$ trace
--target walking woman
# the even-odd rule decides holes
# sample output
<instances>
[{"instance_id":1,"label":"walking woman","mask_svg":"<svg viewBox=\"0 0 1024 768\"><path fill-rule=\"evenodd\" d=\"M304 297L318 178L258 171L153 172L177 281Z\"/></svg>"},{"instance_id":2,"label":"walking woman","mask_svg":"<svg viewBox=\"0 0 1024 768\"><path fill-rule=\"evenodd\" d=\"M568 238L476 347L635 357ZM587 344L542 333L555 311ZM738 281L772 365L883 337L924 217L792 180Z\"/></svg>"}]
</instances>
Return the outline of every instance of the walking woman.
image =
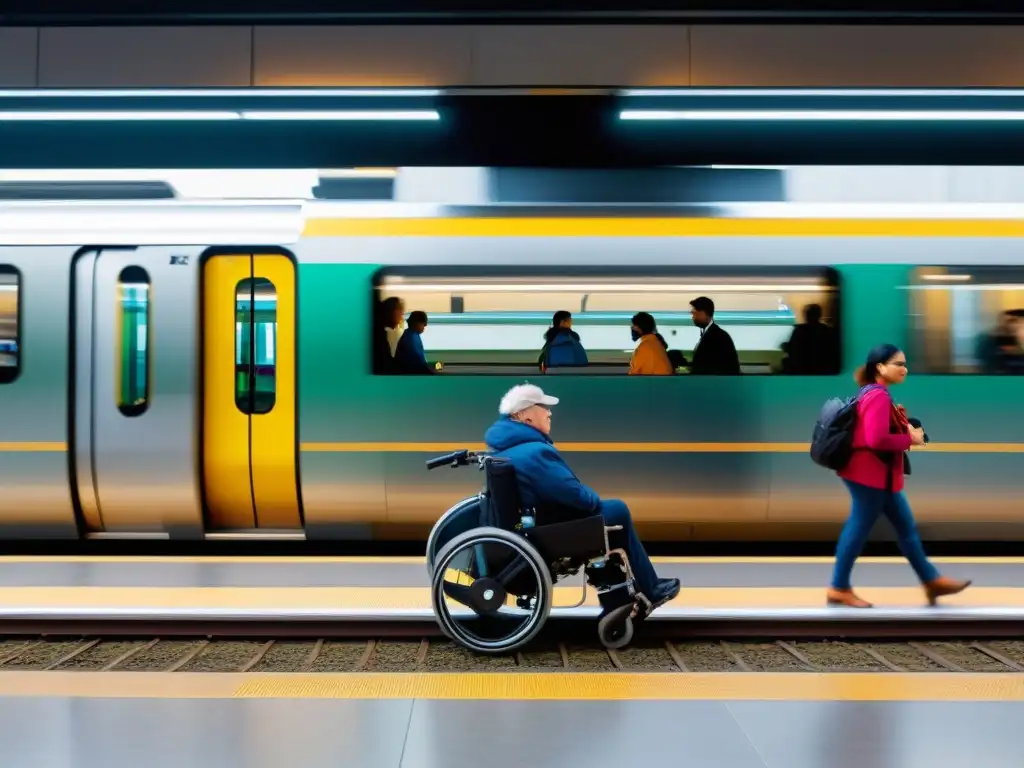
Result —
<instances>
[{"instance_id":1,"label":"walking woman","mask_svg":"<svg viewBox=\"0 0 1024 768\"><path fill-rule=\"evenodd\" d=\"M894 404L888 388L904 381L907 375L906 356L897 346L885 343L871 350L863 367L858 370L855 377L860 388L853 439L854 452L851 460L839 474L850 493L852 501L851 512L839 538L831 587L827 593L828 604L870 609L871 604L855 595L850 584L851 572L879 516L886 516L895 528L901 553L906 557L922 584L929 603L934 604L937 598L959 593L970 585L971 581L960 581L941 576L924 552L911 509L902 491L904 483L904 452L915 446L924 445L924 428L909 425L904 409Z\"/></svg>"}]
</instances>

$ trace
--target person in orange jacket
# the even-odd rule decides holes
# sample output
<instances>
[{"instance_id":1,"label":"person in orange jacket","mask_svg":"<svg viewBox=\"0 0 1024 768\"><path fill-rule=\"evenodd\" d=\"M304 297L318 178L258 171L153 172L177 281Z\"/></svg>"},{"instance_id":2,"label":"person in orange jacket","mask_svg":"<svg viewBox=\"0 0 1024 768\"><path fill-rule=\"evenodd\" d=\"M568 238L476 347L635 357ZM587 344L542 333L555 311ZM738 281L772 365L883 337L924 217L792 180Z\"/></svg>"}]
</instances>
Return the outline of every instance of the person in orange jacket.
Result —
<instances>
[{"instance_id":1,"label":"person in orange jacket","mask_svg":"<svg viewBox=\"0 0 1024 768\"><path fill-rule=\"evenodd\" d=\"M629 375L671 375L675 372L667 352L667 346L661 336L657 334L655 321L652 315L646 312L640 312L633 316L631 329L633 341L639 341L630 360Z\"/></svg>"}]
</instances>

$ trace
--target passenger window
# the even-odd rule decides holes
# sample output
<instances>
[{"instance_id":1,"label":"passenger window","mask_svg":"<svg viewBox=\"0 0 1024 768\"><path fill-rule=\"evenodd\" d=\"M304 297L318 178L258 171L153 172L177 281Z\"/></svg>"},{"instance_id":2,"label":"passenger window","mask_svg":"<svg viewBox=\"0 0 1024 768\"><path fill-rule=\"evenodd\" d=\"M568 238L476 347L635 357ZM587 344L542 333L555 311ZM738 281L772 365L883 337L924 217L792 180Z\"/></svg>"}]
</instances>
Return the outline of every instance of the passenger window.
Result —
<instances>
[{"instance_id":1,"label":"passenger window","mask_svg":"<svg viewBox=\"0 0 1024 768\"><path fill-rule=\"evenodd\" d=\"M248 278L239 282L236 289L236 390L235 397L238 408L245 414L266 414L272 410L276 401L276 357L277 301L276 288L272 282L264 278Z\"/></svg>"},{"instance_id":2,"label":"passenger window","mask_svg":"<svg viewBox=\"0 0 1024 768\"><path fill-rule=\"evenodd\" d=\"M122 270L118 277L118 347L117 405L123 415L133 418L142 414L148 409L150 398L150 333L151 283L147 271L141 267L131 266Z\"/></svg>"},{"instance_id":3,"label":"passenger window","mask_svg":"<svg viewBox=\"0 0 1024 768\"><path fill-rule=\"evenodd\" d=\"M19 323L20 311L20 274L14 266L0 265L0 384L13 382L17 377L20 370L21 353L20 344L20 327Z\"/></svg>"},{"instance_id":4,"label":"passenger window","mask_svg":"<svg viewBox=\"0 0 1024 768\"><path fill-rule=\"evenodd\" d=\"M922 267L915 269L909 286L912 342L912 356L910 363L914 370L936 374L1024 375L1024 268L1012 266L974 266L970 267Z\"/></svg>"},{"instance_id":5,"label":"passenger window","mask_svg":"<svg viewBox=\"0 0 1024 768\"><path fill-rule=\"evenodd\" d=\"M411 268L381 270L374 282L373 355L375 373L403 373L395 343L409 332L410 315L418 311L426 314L426 328L418 333L428 364L445 374L536 375L543 361L553 359L546 343L557 312L574 349L559 352L557 367L545 365L546 373L564 375L627 375L638 342L632 338L632 320L640 312L652 317L678 375L706 372L693 365L695 348L704 341L691 313L691 302L703 296L713 302L713 322L731 338L739 367L741 374L779 374L834 375L841 371L838 273L824 268L754 268L710 270L654 268L580 276L569 273L504 271L501 267L456 273L447 269ZM660 369L673 372L667 362Z\"/></svg>"}]
</instances>

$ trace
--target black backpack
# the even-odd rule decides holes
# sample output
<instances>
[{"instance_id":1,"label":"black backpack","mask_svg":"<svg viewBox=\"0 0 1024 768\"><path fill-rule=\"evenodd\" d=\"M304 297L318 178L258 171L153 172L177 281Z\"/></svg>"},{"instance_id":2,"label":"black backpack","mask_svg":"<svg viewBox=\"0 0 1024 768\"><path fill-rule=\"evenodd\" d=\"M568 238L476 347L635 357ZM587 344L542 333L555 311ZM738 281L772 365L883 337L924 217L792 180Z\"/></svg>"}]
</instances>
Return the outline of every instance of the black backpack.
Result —
<instances>
[{"instance_id":1,"label":"black backpack","mask_svg":"<svg viewBox=\"0 0 1024 768\"><path fill-rule=\"evenodd\" d=\"M865 387L856 395L848 399L832 398L827 401L822 408L814 428L810 449L810 456L815 463L830 470L840 471L848 465L853 453L852 444L857 415L857 404L862 394L873 387Z\"/></svg>"}]
</instances>

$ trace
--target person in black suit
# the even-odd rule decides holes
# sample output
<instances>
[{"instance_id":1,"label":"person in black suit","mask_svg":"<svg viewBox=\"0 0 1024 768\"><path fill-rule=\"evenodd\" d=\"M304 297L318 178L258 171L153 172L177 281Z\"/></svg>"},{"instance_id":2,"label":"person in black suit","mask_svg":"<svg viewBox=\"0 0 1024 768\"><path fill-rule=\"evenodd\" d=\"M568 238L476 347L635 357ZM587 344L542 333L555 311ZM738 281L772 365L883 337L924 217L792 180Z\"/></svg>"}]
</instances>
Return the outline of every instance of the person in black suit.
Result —
<instances>
[{"instance_id":1,"label":"person in black suit","mask_svg":"<svg viewBox=\"0 0 1024 768\"><path fill-rule=\"evenodd\" d=\"M699 297L690 302L693 323L701 330L701 337L693 352L690 370L690 375L737 375L741 374L737 351L729 334L714 322L714 303L709 297Z\"/></svg>"}]
</instances>

